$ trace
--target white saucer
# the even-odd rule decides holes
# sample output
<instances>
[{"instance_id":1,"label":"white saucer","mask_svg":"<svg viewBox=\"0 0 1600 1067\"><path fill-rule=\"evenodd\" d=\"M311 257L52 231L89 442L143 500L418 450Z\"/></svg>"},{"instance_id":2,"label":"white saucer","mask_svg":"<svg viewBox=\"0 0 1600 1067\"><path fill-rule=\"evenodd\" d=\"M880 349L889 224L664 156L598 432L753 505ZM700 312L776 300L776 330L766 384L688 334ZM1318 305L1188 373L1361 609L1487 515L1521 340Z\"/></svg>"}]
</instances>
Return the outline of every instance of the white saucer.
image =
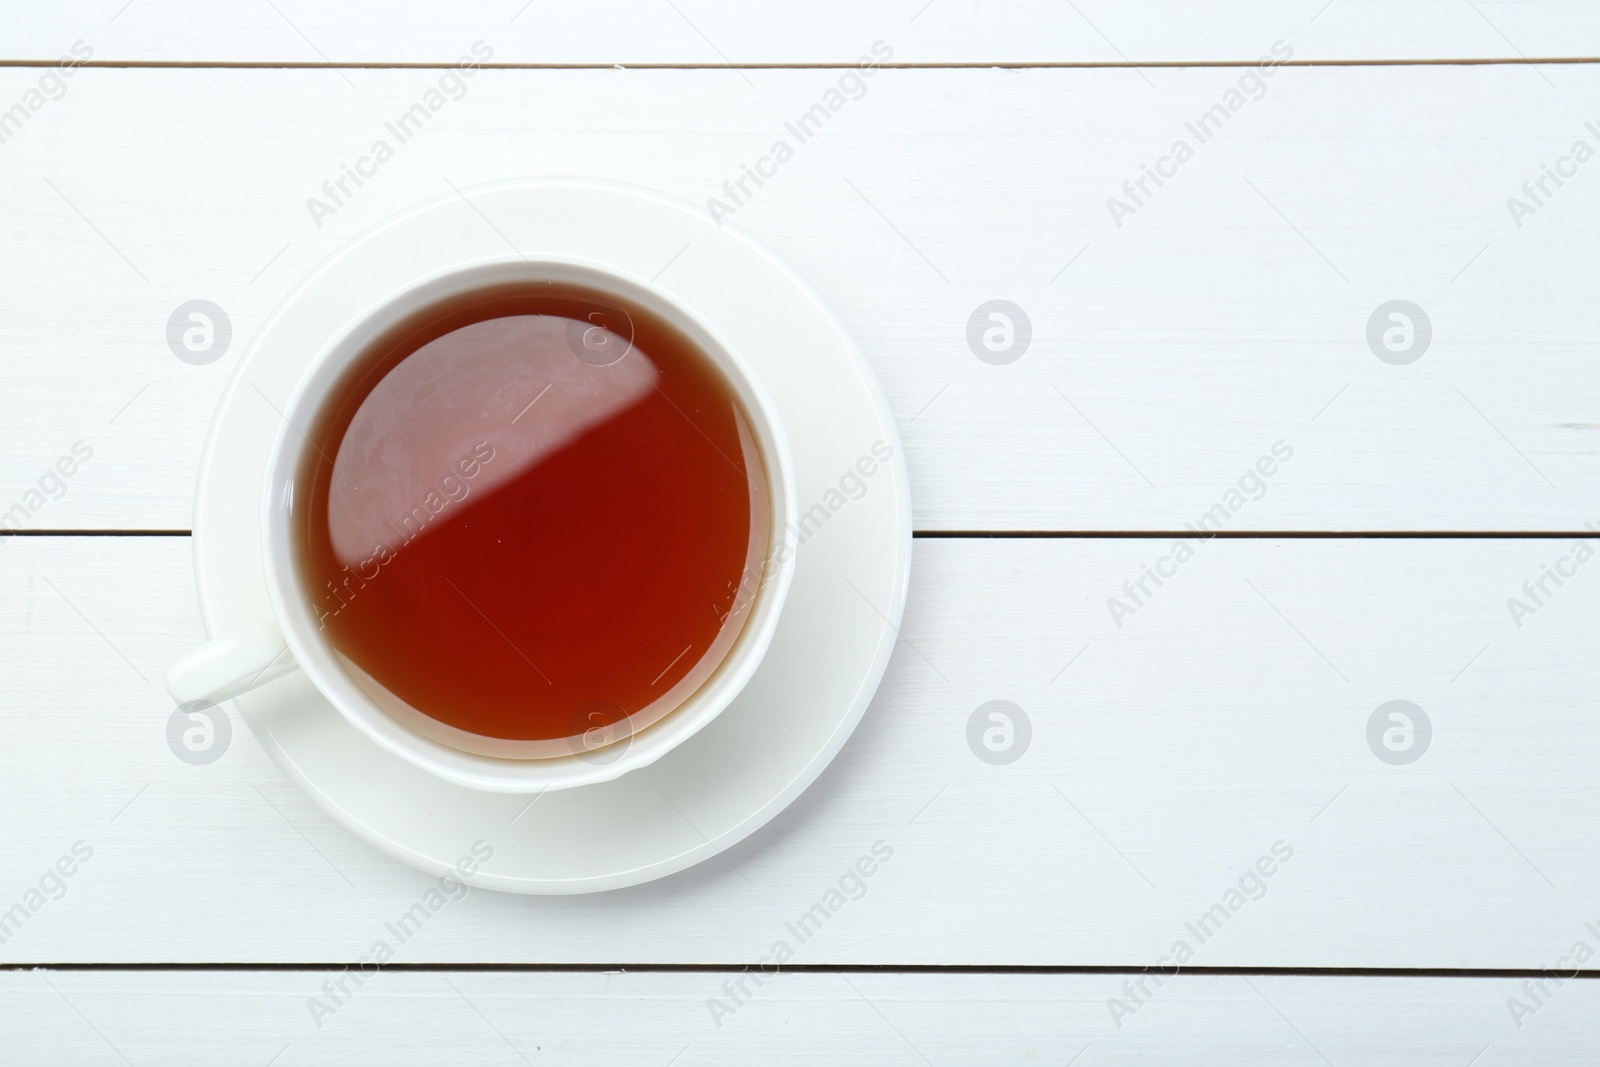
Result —
<instances>
[{"instance_id":1,"label":"white saucer","mask_svg":"<svg viewBox=\"0 0 1600 1067\"><path fill-rule=\"evenodd\" d=\"M480 839L494 849L471 883L520 893L569 894L620 888L678 872L738 842L772 819L818 776L854 730L886 669L905 603L911 547L909 487L898 435L879 385L842 328L814 292L769 253L730 227L718 228L697 207L651 192L592 179L499 182L431 200L360 235L314 270L280 303L234 370L212 424L200 470L193 532L202 617L211 636L270 617L258 513L264 470L283 404L308 362L338 330L396 288L453 264L514 251L582 256L651 279L702 314L742 352L776 400L793 447L801 514L814 510L775 639L750 684L718 719L657 762L613 781L530 798L474 791L436 778L382 749L351 725L297 672L236 699L243 718L278 765L336 820L381 851L425 872L443 874ZM894 456L868 477L845 478L880 441Z\"/></svg>"}]
</instances>

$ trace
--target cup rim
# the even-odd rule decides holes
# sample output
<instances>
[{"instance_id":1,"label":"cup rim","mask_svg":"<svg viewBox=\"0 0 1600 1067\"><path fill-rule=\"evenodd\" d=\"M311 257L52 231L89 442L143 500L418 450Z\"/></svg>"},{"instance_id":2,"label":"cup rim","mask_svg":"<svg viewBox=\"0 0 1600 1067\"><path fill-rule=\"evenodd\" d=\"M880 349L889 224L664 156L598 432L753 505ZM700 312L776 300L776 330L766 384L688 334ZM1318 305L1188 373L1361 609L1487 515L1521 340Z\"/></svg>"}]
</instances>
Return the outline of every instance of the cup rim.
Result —
<instances>
[{"instance_id":1,"label":"cup rim","mask_svg":"<svg viewBox=\"0 0 1600 1067\"><path fill-rule=\"evenodd\" d=\"M288 647L304 673L340 714L379 745L433 774L473 789L526 794L607 781L654 762L706 726L732 702L754 674L771 642L795 570L797 490L792 451L777 406L740 352L694 309L655 283L604 262L563 253L514 253L458 262L398 286L352 319L311 360L284 407L267 465L261 504L261 525L269 600ZM701 686L658 720L594 751L538 758L512 758L465 751L419 733L398 721L367 696L339 663L331 643L317 637L313 612L298 588L292 531L294 482L310 442L296 427L309 425L346 368L383 332L423 306L460 294L506 282L548 280L547 274L643 305L686 333L709 353L739 395L766 468L772 514L767 549L759 565L764 575L744 627L725 657Z\"/></svg>"}]
</instances>

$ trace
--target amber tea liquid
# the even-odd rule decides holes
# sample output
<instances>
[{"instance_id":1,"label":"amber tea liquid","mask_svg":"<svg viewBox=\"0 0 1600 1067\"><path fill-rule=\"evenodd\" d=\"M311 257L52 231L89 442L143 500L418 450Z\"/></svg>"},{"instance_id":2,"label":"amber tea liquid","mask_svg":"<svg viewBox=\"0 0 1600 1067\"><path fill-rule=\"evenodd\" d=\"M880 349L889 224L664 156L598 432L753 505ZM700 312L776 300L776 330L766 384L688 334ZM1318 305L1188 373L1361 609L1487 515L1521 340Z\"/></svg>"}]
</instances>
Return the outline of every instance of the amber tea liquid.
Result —
<instances>
[{"instance_id":1,"label":"amber tea liquid","mask_svg":"<svg viewBox=\"0 0 1600 1067\"><path fill-rule=\"evenodd\" d=\"M736 392L713 360L668 322L607 295L564 285L528 284L483 291L430 308L382 337L321 410L295 496L301 584L325 635L354 675L436 722L475 737L522 742L569 738L610 724L642 723L680 701L714 673L749 617L749 575L758 573L770 532L769 496L760 451Z\"/></svg>"}]
</instances>

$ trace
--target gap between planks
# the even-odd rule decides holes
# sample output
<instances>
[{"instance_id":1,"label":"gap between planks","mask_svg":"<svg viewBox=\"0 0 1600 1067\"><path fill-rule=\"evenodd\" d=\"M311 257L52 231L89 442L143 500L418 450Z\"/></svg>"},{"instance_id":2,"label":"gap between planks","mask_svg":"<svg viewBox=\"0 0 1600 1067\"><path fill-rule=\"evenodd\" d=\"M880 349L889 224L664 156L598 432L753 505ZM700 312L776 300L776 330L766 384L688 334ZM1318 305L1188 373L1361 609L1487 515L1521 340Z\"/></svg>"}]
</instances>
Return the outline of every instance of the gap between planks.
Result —
<instances>
[{"instance_id":1,"label":"gap between planks","mask_svg":"<svg viewBox=\"0 0 1600 1067\"><path fill-rule=\"evenodd\" d=\"M912 537L919 539L1143 539L1159 540L1196 538L1234 540L1318 539L1339 540L1364 539L1421 540L1580 540L1596 536L1593 530L1485 531L1387 531L1227 530L1202 534L1192 530L915 530ZM184 529L25 529L0 532L0 546L10 537L63 538L111 537L191 537L193 531Z\"/></svg>"},{"instance_id":2,"label":"gap between planks","mask_svg":"<svg viewBox=\"0 0 1600 1067\"><path fill-rule=\"evenodd\" d=\"M1561 970L1529 968L1457 968L1181 966L1185 975L1332 978L1404 978L1513 979L1549 977L1586 980L1600 980L1600 970ZM781 966L772 973L801 974L1010 975L1103 975L1167 973L1161 966L1087 965L1058 965L814 964ZM428 973L747 973L759 965L720 963L682 964L650 963L433 963L386 963L373 969L384 971ZM328 962L196 963L124 962L120 963L51 962L0 963L0 973L37 970L116 972L339 972L358 965L353 961Z\"/></svg>"},{"instance_id":3,"label":"gap between planks","mask_svg":"<svg viewBox=\"0 0 1600 1067\"><path fill-rule=\"evenodd\" d=\"M86 60L73 64L79 68L132 69L441 70L455 69L459 64L449 62L370 62L175 60ZM899 70L993 69L1010 70L1043 69L1127 69L1254 68L1260 60L1241 59L1237 60L1171 60L1138 62L1066 61L928 61L886 62L874 64L878 69ZM479 62L476 68L487 70L850 70L859 66L854 61L827 62L675 63L657 62L615 63L592 62L552 63ZM1274 65L1281 67L1389 67L1393 66L1580 65L1600 63L1600 57L1533 57L1338 59L1287 60ZM56 67L60 59L0 59L0 69Z\"/></svg>"}]
</instances>

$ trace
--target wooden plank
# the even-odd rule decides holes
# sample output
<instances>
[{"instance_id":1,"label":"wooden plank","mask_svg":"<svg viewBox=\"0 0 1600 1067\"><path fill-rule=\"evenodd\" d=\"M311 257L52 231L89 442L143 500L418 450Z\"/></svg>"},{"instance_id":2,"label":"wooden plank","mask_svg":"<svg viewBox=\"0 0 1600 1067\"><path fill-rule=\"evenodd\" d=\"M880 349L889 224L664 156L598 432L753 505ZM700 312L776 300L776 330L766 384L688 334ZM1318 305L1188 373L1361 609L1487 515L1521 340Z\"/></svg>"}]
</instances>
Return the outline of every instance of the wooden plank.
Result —
<instances>
[{"instance_id":1,"label":"wooden plank","mask_svg":"<svg viewBox=\"0 0 1600 1067\"><path fill-rule=\"evenodd\" d=\"M919 540L902 644L865 722L820 781L778 819L716 861L646 886L583 898L530 899L479 891L449 905L396 953L398 962L752 963L791 940L795 964L1154 965L1186 941L1196 966L1552 968L1594 921L1596 788L1590 758L1600 740L1591 627L1600 592L1589 562L1516 625L1505 604L1548 566L1573 570L1566 542L1542 540L1213 540L1174 564L1165 539ZM0 697L0 912L20 901L79 840L94 853L0 945L3 962L354 961L435 883L348 836L284 780L242 728L221 760L200 767L175 758L164 733L172 710L158 687L162 665L201 637L184 538L14 537L0 551L0 629L10 683ZM1369 720L1390 700L1415 701L1432 723L1426 755L1406 766L1383 761L1368 744ZM1032 723L1029 747L1009 766L983 761L967 740L976 709L994 699L1014 702ZM789 929L880 841L893 857L801 944ZM1118 628L1105 604L1144 564L1173 573Z\"/></svg>"},{"instance_id":2,"label":"wooden plank","mask_svg":"<svg viewBox=\"0 0 1600 1067\"><path fill-rule=\"evenodd\" d=\"M1106 202L1164 154L1241 76L1229 70L1158 70L1153 88L1130 70L883 71L729 219L772 247L822 291L863 345L902 420L919 529L1180 530L1220 504L1228 530L1575 530L1596 517L1600 385L1594 288L1600 164L1581 169L1517 227L1505 203L1580 138L1599 148L1598 67L1531 68L1284 68L1151 197L1116 226ZM0 270L0 512L37 529L188 528L195 466L221 382L269 309L313 265L363 228L416 201L510 174L584 172L650 184L703 205L839 80L835 71L761 71L757 90L727 71L485 71L319 227L306 205L440 77L435 71L360 71L355 91L328 71L84 70L2 147L9 246ZM224 307L236 340L219 362L195 367L173 356L164 331L175 308L199 297ZM1407 367L1382 362L1367 346L1368 317L1396 297L1419 303L1433 324L1431 350ZM997 297L1020 305L1033 323L1031 348L1009 366L982 362L968 345L969 317ZM94 455L60 490L47 471L80 440ZM1294 459L1260 487L1248 472L1281 441ZM0 70L0 100L21 97L38 72Z\"/></svg>"},{"instance_id":3,"label":"wooden plank","mask_svg":"<svg viewBox=\"0 0 1600 1067\"><path fill-rule=\"evenodd\" d=\"M466 1058L490 1064L554 1061L577 1064L810 1064L848 1060L890 1064L1002 1064L1033 1062L1096 1067L1131 1063L1440 1065L1580 1062L1591 1047L1600 982L1547 982L1544 1003L1517 1028L1506 1005L1513 998L1529 1004L1520 979L1188 976L1167 979L1119 1029L1111 1022L1107 1001L1123 998L1128 975L787 974L768 978L715 1024L707 1002L733 1003L722 984L744 976L713 973L381 973L363 981L321 972L133 973L35 972L0 974L0 988L11 1008L6 1045L22 1062L64 1059L75 1063L159 1062L166 1064L376 1062L423 1065ZM332 1005L321 983L341 979L352 993L314 1023L308 1004Z\"/></svg>"},{"instance_id":4,"label":"wooden plank","mask_svg":"<svg viewBox=\"0 0 1600 1067\"><path fill-rule=\"evenodd\" d=\"M737 5L695 0L671 4L623 0L571 7L504 0L465 7L418 0L384 4L366 0L329 7L302 0L222 9L193 0L114 2L73 0L43 9L20 9L9 17L5 59L51 59L79 38L94 46L96 59L195 62L449 62L479 38L492 44L496 61L520 63L673 64L852 62L877 38L892 42L901 61L935 63L1251 61L1278 38L1292 42L1303 57L1324 60L1563 57L1600 55L1600 15L1584 0L1482 0L1475 4L1421 0L1399 5L1380 0L1301 0L1279 4L1224 0L1201 7L1169 0L1116 4L1103 0L1064 5L1035 0L996 6L951 0L914 0L892 5L828 1L799 8L773 3Z\"/></svg>"}]
</instances>

